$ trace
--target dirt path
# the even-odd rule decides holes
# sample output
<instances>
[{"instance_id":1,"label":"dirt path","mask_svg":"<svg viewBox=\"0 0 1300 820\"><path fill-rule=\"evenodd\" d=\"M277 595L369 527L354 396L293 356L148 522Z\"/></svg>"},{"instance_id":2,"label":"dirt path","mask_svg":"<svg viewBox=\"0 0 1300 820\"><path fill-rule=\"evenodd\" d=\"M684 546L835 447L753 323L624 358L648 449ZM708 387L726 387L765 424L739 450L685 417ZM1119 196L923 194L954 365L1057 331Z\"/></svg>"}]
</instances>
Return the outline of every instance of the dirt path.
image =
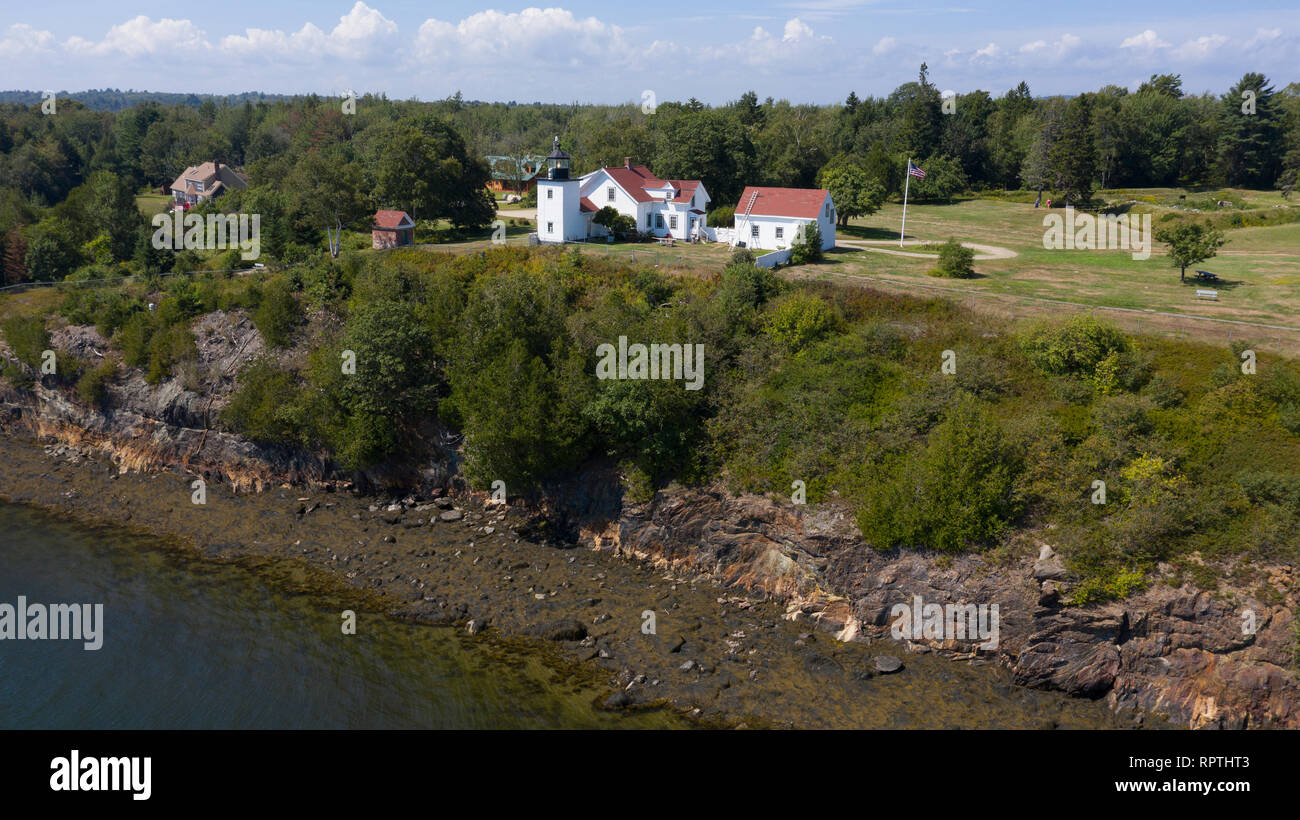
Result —
<instances>
[{"instance_id":1,"label":"dirt path","mask_svg":"<svg viewBox=\"0 0 1300 820\"><path fill-rule=\"evenodd\" d=\"M532 221L536 221L537 217L537 208L512 208L510 209L497 209L497 217L503 219L519 218Z\"/></svg>"},{"instance_id":2,"label":"dirt path","mask_svg":"<svg viewBox=\"0 0 1300 820\"><path fill-rule=\"evenodd\" d=\"M892 240L837 240L837 247L842 246L851 248L907 257L933 259L938 259L937 253L924 253L910 252L890 247L876 247L895 244ZM1006 259L1017 257L1019 253L1006 248L962 241L962 246L976 251L975 260ZM906 240L903 245L930 247L937 243L920 240Z\"/></svg>"}]
</instances>

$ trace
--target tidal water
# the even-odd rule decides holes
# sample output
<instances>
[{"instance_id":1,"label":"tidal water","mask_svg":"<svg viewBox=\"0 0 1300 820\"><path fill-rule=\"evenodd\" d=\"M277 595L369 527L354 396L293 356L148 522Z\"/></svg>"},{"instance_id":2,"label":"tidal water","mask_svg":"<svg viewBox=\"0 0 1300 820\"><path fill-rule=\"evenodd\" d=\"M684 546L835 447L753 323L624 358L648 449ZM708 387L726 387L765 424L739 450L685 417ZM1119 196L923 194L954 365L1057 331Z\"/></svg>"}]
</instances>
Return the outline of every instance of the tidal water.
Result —
<instances>
[{"instance_id":1,"label":"tidal water","mask_svg":"<svg viewBox=\"0 0 1300 820\"><path fill-rule=\"evenodd\" d=\"M70 524L49 513L0 503L0 604L15 605L20 594L30 603L103 604L102 649L86 652L81 641L0 640L0 729L484 728L669 728L683 725L675 715L661 711L626 714L601 711L594 704L605 692L574 681L537 654L470 640L450 628L408 624L358 611L356 635L342 633L342 605L324 595L293 593L252 569L200 560L163 542L118 530Z\"/></svg>"}]
</instances>

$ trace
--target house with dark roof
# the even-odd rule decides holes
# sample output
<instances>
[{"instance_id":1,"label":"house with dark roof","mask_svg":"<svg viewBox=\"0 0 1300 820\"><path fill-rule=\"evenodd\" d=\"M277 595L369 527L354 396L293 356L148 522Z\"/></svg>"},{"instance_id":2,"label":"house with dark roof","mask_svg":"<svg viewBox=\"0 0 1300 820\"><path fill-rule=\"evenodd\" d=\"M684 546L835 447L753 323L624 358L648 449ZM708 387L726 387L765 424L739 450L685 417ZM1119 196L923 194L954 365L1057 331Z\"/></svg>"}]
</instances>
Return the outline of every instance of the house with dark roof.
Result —
<instances>
[{"instance_id":1,"label":"house with dark roof","mask_svg":"<svg viewBox=\"0 0 1300 820\"><path fill-rule=\"evenodd\" d=\"M733 246L743 245L751 249L782 250L790 248L804 225L816 223L821 233L823 251L835 247L836 211L828 190L748 186L742 194L735 210L735 225L732 242Z\"/></svg>"},{"instance_id":2,"label":"house with dark roof","mask_svg":"<svg viewBox=\"0 0 1300 820\"><path fill-rule=\"evenodd\" d=\"M552 155L547 156L547 175L538 179L538 239L542 242L566 242L606 236L606 229L590 221L597 211L607 206L633 219L640 233L687 240L704 233L707 205L711 198L699 180L661 179L643 165L635 165L628 156L621 167L603 167L580 178L569 178L569 155L560 150L557 137Z\"/></svg>"},{"instance_id":3,"label":"house with dark roof","mask_svg":"<svg viewBox=\"0 0 1300 820\"><path fill-rule=\"evenodd\" d=\"M546 171L546 157L526 154L518 156L488 155L485 158L491 173L487 186L489 190L495 193L511 192L522 195L535 187L538 176Z\"/></svg>"},{"instance_id":4,"label":"house with dark roof","mask_svg":"<svg viewBox=\"0 0 1300 820\"><path fill-rule=\"evenodd\" d=\"M372 235L372 247L376 249L392 248L413 245L414 221L405 211L395 210L378 210L373 218Z\"/></svg>"},{"instance_id":5,"label":"house with dark roof","mask_svg":"<svg viewBox=\"0 0 1300 820\"><path fill-rule=\"evenodd\" d=\"M190 166L172 183L171 188L174 204L184 209L200 204L227 191L247 188L248 182L246 176L217 161L209 161L196 166Z\"/></svg>"}]
</instances>

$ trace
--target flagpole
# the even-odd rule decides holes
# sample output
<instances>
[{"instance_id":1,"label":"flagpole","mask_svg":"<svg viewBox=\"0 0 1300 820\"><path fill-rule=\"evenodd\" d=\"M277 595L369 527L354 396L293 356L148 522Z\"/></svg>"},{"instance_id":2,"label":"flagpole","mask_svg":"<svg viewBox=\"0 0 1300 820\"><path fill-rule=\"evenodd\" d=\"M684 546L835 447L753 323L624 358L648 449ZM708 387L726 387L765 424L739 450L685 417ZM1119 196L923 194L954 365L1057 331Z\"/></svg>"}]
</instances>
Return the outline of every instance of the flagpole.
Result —
<instances>
[{"instance_id":1,"label":"flagpole","mask_svg":"<svg viewBox=\"0 0 1300 820\"><path fill-rule=\"evenodd\" d=\"M903 206L902 227L900 231L900 248L904 247L904 239L906 219L906 212L908 193L910 187L911 167L910 156L907 163L907 167L905 171L905 196Z\"/></svg>"}]
</instances>

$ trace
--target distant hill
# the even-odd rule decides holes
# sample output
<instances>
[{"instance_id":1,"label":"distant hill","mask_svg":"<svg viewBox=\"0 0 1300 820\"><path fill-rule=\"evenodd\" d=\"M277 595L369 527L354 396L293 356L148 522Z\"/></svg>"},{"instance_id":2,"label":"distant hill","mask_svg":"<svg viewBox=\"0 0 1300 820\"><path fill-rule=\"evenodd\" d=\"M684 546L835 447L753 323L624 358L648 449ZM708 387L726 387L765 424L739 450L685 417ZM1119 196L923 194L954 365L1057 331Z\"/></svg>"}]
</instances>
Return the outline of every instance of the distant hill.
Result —
<instances>
[{"instance_id":1,"label":"distant hill","mask_svg":"<svg viewBox=\"0 0 1300 820\"><path fill-rule=\"evenodd\" d=\"M143 102L152 101L167 105L186 105L197 107L207 99L217 103L238 104L248 101L273 101L295 99L294 95L269 94L260 92L243 92L238 94L224 95L143 91L111 89L89 89L81 92L58 91L56 97L74 99L94 110L121 111ZM25 105L35 105L42 101L42 92L22 90L0 91L0 104L15 103Z\"/></svg>"}]
</instances>

